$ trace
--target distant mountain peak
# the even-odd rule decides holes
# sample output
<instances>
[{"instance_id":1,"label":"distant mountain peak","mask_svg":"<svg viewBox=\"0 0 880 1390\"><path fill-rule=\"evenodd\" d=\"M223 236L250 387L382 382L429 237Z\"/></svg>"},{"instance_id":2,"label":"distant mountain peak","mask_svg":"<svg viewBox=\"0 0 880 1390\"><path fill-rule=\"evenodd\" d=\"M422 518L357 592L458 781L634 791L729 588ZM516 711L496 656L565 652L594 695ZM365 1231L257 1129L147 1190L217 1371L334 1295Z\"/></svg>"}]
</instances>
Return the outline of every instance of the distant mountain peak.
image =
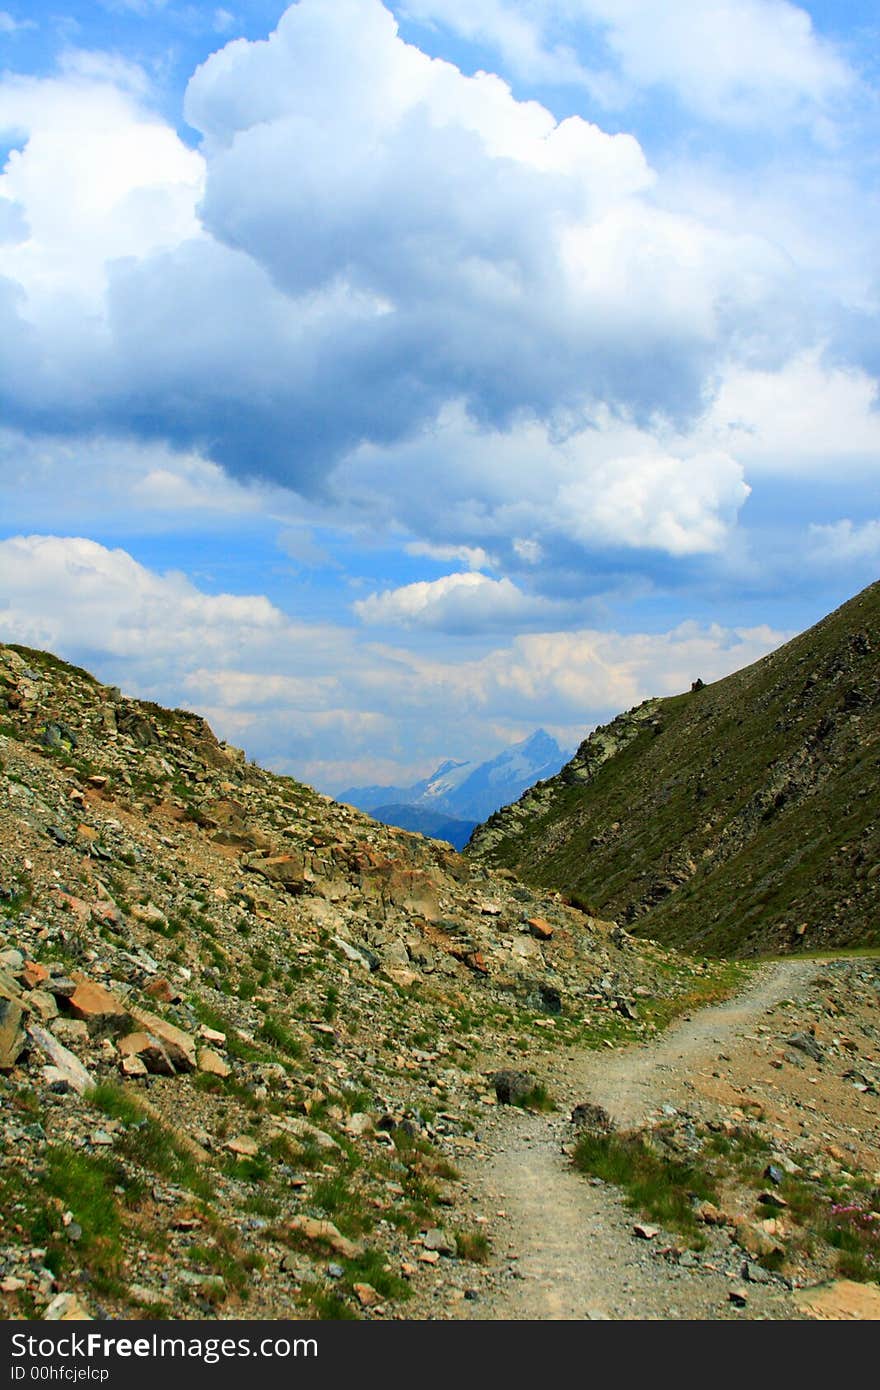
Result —
<instances>
[{"instance_id":1,"label":"distant mountain peak","mask_svg":"<svg viewBox=\"0 0 880 1390\"><path fill-rule=\"evenodd\" d=\"M447 759L437 767L427 780L432 782L452 771L469 766L469 763L465 761L458 761L451 759Z\"/></svg>"},{"instance_id":2,"label":"distant mountain peak","mask_svg":"<svg viewBox=\"0 0 880 1390\"><path fill-rule=\"evenodd\" d=\"M554 775L563 766L565 755L556 742L544 729L538 729L521 741L502 750L495 757L478 764L454 759L445 759L431 775L408 787L375 787L351 788L339 794L339 799L372 813L378 808L421 808L435 816L441 814L453 820L476 823L485 820L493 811L517 799L536 782ZM412 817L408 816L406 829L412 825Z\"/></svg>"}]
</instances>

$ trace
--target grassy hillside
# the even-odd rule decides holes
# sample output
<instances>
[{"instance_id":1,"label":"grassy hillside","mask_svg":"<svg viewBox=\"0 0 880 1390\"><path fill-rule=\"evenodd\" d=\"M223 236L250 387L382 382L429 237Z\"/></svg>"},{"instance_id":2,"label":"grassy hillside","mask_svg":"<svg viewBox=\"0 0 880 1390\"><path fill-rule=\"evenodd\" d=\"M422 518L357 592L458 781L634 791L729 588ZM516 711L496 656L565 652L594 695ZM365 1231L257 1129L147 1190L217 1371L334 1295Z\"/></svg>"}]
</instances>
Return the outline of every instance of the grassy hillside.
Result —
<instances>
[{"instance_id":1,"label":"grassy hillside","mask_svg":"<svg viewBox=\"0 0 880 1390\"><path fill-rule=\"evenodd\" d=\"M562 772L495 815L475 833L467 853L486 864L513 868L531 883L560 889L572 899L654 938L713 953L806 949L831 945L880 943L880 777L880 584L874 584L814 627L762 660L719 682L673 698L649 701L593 733Z\"/></svg>"}]
</instances>

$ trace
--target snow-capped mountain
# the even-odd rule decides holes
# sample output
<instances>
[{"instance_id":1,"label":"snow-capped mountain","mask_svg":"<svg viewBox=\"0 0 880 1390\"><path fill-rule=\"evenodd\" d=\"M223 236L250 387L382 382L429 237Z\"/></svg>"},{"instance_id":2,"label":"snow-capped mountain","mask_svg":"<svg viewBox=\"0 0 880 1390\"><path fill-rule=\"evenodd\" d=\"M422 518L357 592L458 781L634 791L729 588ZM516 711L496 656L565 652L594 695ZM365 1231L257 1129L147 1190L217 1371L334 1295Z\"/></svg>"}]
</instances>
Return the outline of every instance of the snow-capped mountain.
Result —
<instances>
[{"instance_id":1,"label":"snow-capped mountain","mask_svg":"<svg viewBox=\"0 0 880 1390\"><path fill-rule=\"evenodd\" d=\"M556 774L566 760L566 755L553 738L543 730L538 730L525 740L504 750L494 758L480 764L446 760L428 777L407 787L373 786L346 789L336 798L371 813L381 807L384 819L399 808L407 808L405 829L422 829L426 834L436 833L436 817L443 816L451 833L446 835L454 844L465 843L474 824L482 822L497 809L514 801L530 786ZM429 813L423 827L414 813L419 810ZM455 826L456 821L463 823L458 831ZM392 820L393 824L403 824L403 820Z\"/></svg>"}]
</instances>

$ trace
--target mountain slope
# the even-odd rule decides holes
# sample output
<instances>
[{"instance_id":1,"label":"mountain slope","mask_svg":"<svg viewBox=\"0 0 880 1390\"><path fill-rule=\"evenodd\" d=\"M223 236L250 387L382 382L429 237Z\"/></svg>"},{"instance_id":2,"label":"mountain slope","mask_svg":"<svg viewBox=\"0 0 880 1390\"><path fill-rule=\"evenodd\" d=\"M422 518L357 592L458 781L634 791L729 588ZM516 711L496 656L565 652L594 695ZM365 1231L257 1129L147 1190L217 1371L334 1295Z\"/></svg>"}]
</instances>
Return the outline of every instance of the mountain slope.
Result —
<instances>
[{"instance_id":1,"label":"mountain slope","mask_svg":"<svg viewBox=\"0 0 880 1390\"><path fill-rule=\"evenodd\" d=\"M453 821L479 823L501 806L513 801L536 782L553 775L561 767L564 755L555 740L543 730L538 730L526 739L504 750L494 758L477 765L446 760L428 777L408 787L389 787L373 786L347 789L339 794L339 800L376 816L380 807L387 815L388 822L433 835L432 817L441 816ZM409 814L404 819L391 821L389 808L404 807L420 809L430 815L418 819ZM457 846L461 833L460 827L453 827Z\"/></svg>"},{"instance_id":2,"label":"mountain slope","mask_svg":"<svg viewBox=\"0 0 880 1390\"><path fill-rule=\"evenodd\" d=\"M386 827L293 781L252 765L193 714L130 699L48 654L0 644L0 1213L0 1318L90 1315L97 1318L350 1317L403 1309L410 1289L430 1302L437 1251L415 1242L448 1222L458 1157L473 1150L494 1092L485 1071L487 1053L520 1068L534 1049L646 1037L676 1009L674 997L713 988L725 976L630 936L417 835ZM456 1219L463 1241L478 1234L468 1209ZM472 1279L465 1260L454 1267L463 1292Z\"/></svg>"},{"instance_id":3,"label":"mountain slope","mask_svg":"<svg viewBox=\"0 0 880 1390\"><path fill-rule=\"evenodd\" d=\"M635 924L645 935L703 951L748 953L843 944L880 944L880 775L880 585L875 584L776 652L724 680L669 699L650 700L594 731L559 775L490 818L473 836L467 852L476 862L513 868L531 883L554 887L600 912Z\"/></svg>"}]
</instances>

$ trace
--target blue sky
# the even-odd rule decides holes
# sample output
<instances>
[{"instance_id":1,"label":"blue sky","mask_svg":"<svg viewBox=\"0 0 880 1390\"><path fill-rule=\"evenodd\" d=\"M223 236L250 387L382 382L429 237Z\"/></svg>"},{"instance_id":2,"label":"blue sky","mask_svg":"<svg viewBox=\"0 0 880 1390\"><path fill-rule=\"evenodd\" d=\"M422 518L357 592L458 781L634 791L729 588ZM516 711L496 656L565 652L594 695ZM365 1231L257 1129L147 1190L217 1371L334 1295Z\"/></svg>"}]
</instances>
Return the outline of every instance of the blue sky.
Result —
<instances>
[{"instance_id":1,"label":"blue sky","mask_svg":"<svg viewBox=\"0 0 880 1390\"><path fill-rule=\"evenodd\" d=\"M735 0L316 0L217 5L142 0L0 3L0 637L52 648L141 696L197 708L249 754L331 791L358 782L407 782L447 758L484 758L542 724L571 746L589 726L651 694L671 693L745 665L876 578L880 555L878 261L878 16L876 4Z\"/></svg>"}]
</instances>

